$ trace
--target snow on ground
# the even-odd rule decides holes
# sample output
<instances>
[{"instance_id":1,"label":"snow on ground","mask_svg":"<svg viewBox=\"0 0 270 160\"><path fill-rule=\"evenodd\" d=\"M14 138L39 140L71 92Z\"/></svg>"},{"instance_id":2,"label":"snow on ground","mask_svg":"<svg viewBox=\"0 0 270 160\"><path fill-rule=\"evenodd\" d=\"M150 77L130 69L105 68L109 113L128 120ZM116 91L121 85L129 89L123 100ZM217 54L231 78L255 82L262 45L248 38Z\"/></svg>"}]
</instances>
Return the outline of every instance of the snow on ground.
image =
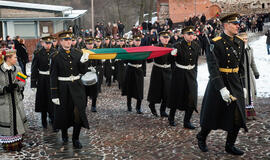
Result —
<instances>
[{"instance_id":1,"label":"snow on ground","mask_svg":"<svg viewBox=\"0 0 270 160\"><path fill-rule=\"evenodd\" d=\"M250 43L251 48L253 48L254 52L254 57L257 68L260 74L260 78L256 80L257 92L257 96L260 97L270 97L270 55L267 55L266 44L266 36L262 36L256 40ZM197 76L198 83L198 94L199 96L203 96L208 82L209 73L208 71L207 64L205 63L198 66L198 78Z\"/></svg>"}]
</instances>

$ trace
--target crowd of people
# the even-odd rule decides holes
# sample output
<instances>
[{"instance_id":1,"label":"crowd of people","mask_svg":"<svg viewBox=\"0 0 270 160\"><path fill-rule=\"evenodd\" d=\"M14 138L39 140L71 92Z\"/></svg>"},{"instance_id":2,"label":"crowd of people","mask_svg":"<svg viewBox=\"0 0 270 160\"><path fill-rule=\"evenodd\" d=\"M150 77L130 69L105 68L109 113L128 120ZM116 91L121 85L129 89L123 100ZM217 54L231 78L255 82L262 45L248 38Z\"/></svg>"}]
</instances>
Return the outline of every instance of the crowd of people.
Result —
<instances>
[{"instance_id":1,"label":"crowd of people","mask_svg":"<svg viewBox=\"0 0 270 160\"><path fill-rule=\"evenodd\" d=\"M31 69L31 87L36 92L35 111L41 113L41 125L46 129L48 124L47 120L52 124L54 133L61 130L63 145L67 144L69 140L67 132L68 128L73 127L72 143L75 148L82 148L79 138L81 127L89 129L86 111L88 98L92 99L91 112L98 112L96 102L105 85L110 87L112 83L117 83L122 95L127 97L127 111L132 112L132 98L137 100L135 109L137 114L143 114L141 106L144 95L144 78L146 74L146 63L153 63L151 74L149 91L147 97L150 111L154 116L158 116L155 105L160 103L160 117L167 117L169 126L176 126L175 115L177 109L185 111L183 123L184 128L192 130L196 128L191 122L193 111L197 112L197 83L198 61L200 55L206 55L210 76L209 82L205 93L201 110L201 131L197 134L198 145L201 151L208 152L206 141L207 137L211 130L222 129L228 132L225 148L226 152L236 155L241 155L245 153L234 146L240 128L247 130L246 121L246 116L254 118L255 114L253 104L256 94L255 82L254 78L258 79L259 75L253 57L252 49L248 45L248 37L244 31L238 36L239 30L243 29L241 24L246 24L249 18L238 19L239 14L232 14L224 17L208 20L203 15L199 18L191 18L180 28L174 26L171 20L167 19L165 24L161 25L157 21L153 24L145 22L139 27L134 26L131 35L124 34L124 26L120 21L111 25L109 22L105 28L103 23L98 23L95 28L94 36L90 30L75 31L71 26L68 31L61 32L58 37L50 36L42 37L34 53ZM6 112L1 112L0 121L0 141L6 150L21 150L22 135L25 131L25 115L21 107L23 98L22 94L26 78L25 65L28 61L27 51L24 45L24 40L18 36L12 41L9 36L1 44L1 65L0 78L1 88L0 92L2 101L0 108ZM153 46L174 48L171 53L149 60L142 59L138 60L104 59L89 59L89 52L82 53L82 49L93 50L104 48L122 48L148 46ZM80 76L89 77L83 81ZM211 42L215 48L209 47ZM170 108L169 114L165 111ZM249 30L247 26L245 31Z\"/></svg>"}]
</instances>

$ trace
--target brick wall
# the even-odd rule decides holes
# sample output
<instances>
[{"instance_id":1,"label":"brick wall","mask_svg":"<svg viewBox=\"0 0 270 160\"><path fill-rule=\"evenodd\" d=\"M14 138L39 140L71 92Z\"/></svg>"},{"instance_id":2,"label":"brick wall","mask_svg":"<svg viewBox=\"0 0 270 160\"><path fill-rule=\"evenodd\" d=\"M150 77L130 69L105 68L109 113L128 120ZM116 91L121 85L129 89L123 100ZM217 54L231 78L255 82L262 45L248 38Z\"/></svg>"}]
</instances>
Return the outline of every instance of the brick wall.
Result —
<instances>
[{"instance_id":1,"label":"brick wall","mask_svg":"<svg viewBox=\"0 0 270 160\"><path fill-rule=\"evenodd\" d=\"M37 44L39 40L37 39L26 39L25 41L25 45L27 49L29 60L30 61L32 61L32 56Z\"/></svg>"}]
</instances>

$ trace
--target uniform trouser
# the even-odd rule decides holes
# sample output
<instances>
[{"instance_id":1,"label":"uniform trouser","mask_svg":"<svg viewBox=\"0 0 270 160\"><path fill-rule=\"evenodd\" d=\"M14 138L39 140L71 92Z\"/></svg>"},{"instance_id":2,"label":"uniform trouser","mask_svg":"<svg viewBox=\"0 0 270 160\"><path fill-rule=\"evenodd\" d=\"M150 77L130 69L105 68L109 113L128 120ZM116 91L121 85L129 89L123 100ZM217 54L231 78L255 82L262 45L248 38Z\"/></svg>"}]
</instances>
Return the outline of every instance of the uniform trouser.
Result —
<instances>
[{"instance_id":1,"label":"uniform trouser","mask_svg":"<svg viewBox=\"0 0 270 160\"><path fill-rule=\"evenodd\" d=\"M189 110L185 110L184 123L189 123L193 113L193 110L191 109L187 109ZM171 108L169 115L169 121L174 121L175 118L176 108Z\"/></svg>"},{"instance_id":2,"label":"uniform trouser","mask_svg":"<svg viewBox=\"0 0 270 160\"><path fill-rule=\"evenodd\" d=\"M81 122L78 109L77 108L76 106L74 109L74 120L73 131L72 140L79 140L79 138L81 127ZM61 129L62 134L62 138L67 138L68 136L68 128L64 129Z\"/></svg>"},{"instance_id":3,"label":"uniform trouser","mask_svg":"<svg viewBox=\"0 0 270 160\"><path fill-rule=\"evenodd\" d=\"M166 102L164 101L162 101L160 108L160 113L162 113L166 111ZM149 108L155 108L155 103L150 102L149 106L151 107Z\"/></svg>"},{"instance_id":4,"label":"uniform trouser","mask_svg":"<svg viewBox=\"0 0 270 160\"><path fill-rule=\"evenodd\" d=\"M47 115L48 112L44 111L45 112L41 112L41 116L42 124L43 126L47 126L47 117L48 113ZM52 123L53 123L54 117L52 113L49 113L49 118Z\"/></svg>"},{"instance_id":5,"label":"uniform trouser","mask_svg":"<svg viewBox=\"0 0 270 160\"><path fill-rule=\"evenodd\" d=\"M140 109L141 108L141 104L142 100L141 99L137 99L136 109ZM131 108L131 97L128 96L127 99L127 104L128 108Z\"/></svg>"},{"instance_id":6,"label":"uniform trouser","mask_svg":"<svg viewBox=\"0 0 270 160\"><path fill-rule=\"evenodd\" d=\"M235 114L234 125L233 129L227 132L226 145L233 146L235 144L240 128L242 122L241 115L238 108L236 107L234 114ZM211 129L209 129L202 127L200 133L199 131L199 136L205 141L208 135L211 131Z\"/></svg>"}]
</instances>

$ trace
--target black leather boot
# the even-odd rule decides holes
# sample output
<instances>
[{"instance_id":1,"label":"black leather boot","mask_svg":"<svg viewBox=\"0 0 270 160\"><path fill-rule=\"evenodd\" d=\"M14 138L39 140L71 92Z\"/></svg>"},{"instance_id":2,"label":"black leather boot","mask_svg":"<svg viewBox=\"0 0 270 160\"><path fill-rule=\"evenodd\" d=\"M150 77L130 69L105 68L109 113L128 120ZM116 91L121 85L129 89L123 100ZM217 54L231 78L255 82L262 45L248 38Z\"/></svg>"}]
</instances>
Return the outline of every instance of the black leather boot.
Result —
<instances>
[{"instance_id":1,"label":"black leather boot","mask_svg":"<svg viewBox=\"0 0 270 160\"><path fill-rule=\"evenodd\" d=\"M160 116L163 117L168 117L168 114L166 112L166 103L164 102L162 102L160 109Z\"/></svg>"},{"instance_id":2,"label":"black leather boot","mask_svg":"<svg viewBox=\"0 0 270 160\"><path fill-rule=\"evenodd\" d=\"M198 141L198 146L202 152L208 152L208 148L206 142L207 135L210 133L210 130L206 130L202 128L202 130L198 133L196 137Z\"/></svg>"},{"instance_id":3,"label":"black leather boot","mask_svg":"<svg viewBox=\"0 0 270 160\"><path fill-rule=\"evenodd\" d=\"M42 128L43 127L45 129L47 129L47 112L41 112Z\"/></svg>"},{"instance_id":4,"label":"black leather boot","mask_svg":"<svg viewBox=\"0 0 270 160\"><path fill-rule=\"evenodd\" d=\"M150 109L152 114L157 117L158 117L158 115L155 108L155 104L154 103L150 103L149 106Z\"/></svg>"},{"instance_id":5,"label":"black leather boot","mask_svg":"<svg viewBox=\"0 0 270 160\"><path fill-rule=\"evenodd\" d=\"M131 102L131 98L129 97L127 97L127 110L128 112L132 112Z\"/></svg>"},{"instance_id":6,"label":"black leather boot","mask_svg":"<svg viewBox=\"0 0 270 160\"><path fill-rule=\"evenodd\" d=\"M68 130L66 129L61 129L62 135L63 145L69 144L68 143Z\"/></svg>"},{"instance_id":7,"label":"black leather boot","mask_svg":"<svg viewBox=\"0 0 270 160\"><path fill-rule=\"evenodd\" d=\"M141 100L138 99L137 102L136 106L136 110L137 114L143 114L143 112L141 110Z\"/></svg>"},{"instance_id":8,"label":"black leather boot","mask_svg":"<svg viewBox=\"0 0 270 160\"><path fill-rule=\"evenodd\" d=\"M80 125L75 125L73 129L73 133L72 137L73 147L77 149L81 149L82 147L81 142L80 144L79 138L81 127Z\"/></svg>"},{"instance_id":9,"label":"black leather boot","mask_svg":"<svg viewBox=\"0 0 270 160\"><path fill-rule=\"evenodd\" d=\"M171 126L176 126L174 119L176 110L175 108L171 108L168 118L169 124Z\"/></svg>"},{"instance_id":10,"label":"black leather boot","mask_svg":"<svg viewBox=\"0 0 270 160\"><path fill-rule=\"evenodd\" d=\"M244 152L234 146L235 142L237 138L238 133L240 128L236 128L234 129L233 130L233 131L228 132L227 139L225 147L225 151L230 154L235 155L243 155L244 153Z\"/></svg>"},{"instance_id":11,"label":"black leather boot","mask_svg":"<svg viewBox=\"0 0 270 160\"><path fill-rule=\"evenodd\" d=\"M184 128L189 129L193 129L191 130L195 129L195 127L190 121L190 120L192 116L193 111L185 111L184 122Z\"/></svg>"},{"instance_id":12,"label":"black leather boot","mask_svg":"<svg viewBox=\"0 0 270 160\"><path fill-rule=\"evenodd\" d=\"M97 99L95 98L93 98L92 101L91 112L97 112L96 107L96 103Z\"/></svg>"}]
</instances>

